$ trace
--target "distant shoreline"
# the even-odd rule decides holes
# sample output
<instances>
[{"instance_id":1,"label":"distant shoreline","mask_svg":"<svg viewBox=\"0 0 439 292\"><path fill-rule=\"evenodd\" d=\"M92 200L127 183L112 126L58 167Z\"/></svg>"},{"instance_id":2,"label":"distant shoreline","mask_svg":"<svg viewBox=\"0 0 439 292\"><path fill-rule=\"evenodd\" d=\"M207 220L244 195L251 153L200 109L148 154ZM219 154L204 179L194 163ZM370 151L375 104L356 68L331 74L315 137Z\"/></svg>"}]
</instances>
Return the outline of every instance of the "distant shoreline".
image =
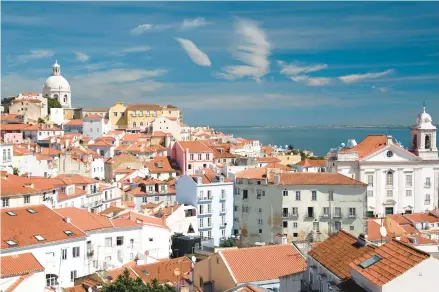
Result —
<instances>
[{"instance_id":1,"label":"distant shoreline","mask_svg":"<svg viewBox=\"0 0 439 292\"><path fill-rule=\"evenodd\" d=\"M380 129L409 129L413 126L409 125L363 125L359 126L347 125L327 125L305 126L284 125L272 126L220 126L209 126L214 129L217 128L243 128L266 129L326 129L324 128L331 129L371 129L375 128Z\"/></svg>"}]
</instances>

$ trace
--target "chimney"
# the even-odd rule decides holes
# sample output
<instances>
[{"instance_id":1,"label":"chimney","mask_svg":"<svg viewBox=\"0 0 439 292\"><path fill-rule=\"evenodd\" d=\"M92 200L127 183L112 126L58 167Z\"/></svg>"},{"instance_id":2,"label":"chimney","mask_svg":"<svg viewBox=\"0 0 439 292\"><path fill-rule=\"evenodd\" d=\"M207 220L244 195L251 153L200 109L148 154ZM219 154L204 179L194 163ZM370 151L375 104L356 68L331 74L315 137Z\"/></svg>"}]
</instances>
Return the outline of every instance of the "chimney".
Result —
<instances>
[{"instance_id":1,"label":"chimney","mask_svg":"<svg viewBox=\"0 0 439 292\"><path fill-rule=\"evenodd\" d=\"M275 175L274 173L274 183L275 185L279 185L280 183L280 174L276 173Z\"/></svg>"},{"instance_id":2,"label":"chimney","mask_svg":"<svg viewBox=\"0 0 439 292\"><path fill-rule=\"evenodd\" d=\"M391 135L388 135L386 141L386 145L393 145L393 140Z\"/></svg>"},{"instance_id":3,"label":"chimney","mask_svg":"<svg viewBox=\"0 0 439 292\"><path fill-rule=\"evenodd\" d=\"M65 217L67 218L64 218L64 221L67 223L71 223L71 221L69 217Z\"/></svg>"},{"instance_id":4,"label":"chimney","mask_svg":"<svg viewBox=\"0 0 439 292\"><path fill-rule=\"evenodd\" d=\"M365 235L362 233L360 233L358 237L356 245L358 246L356 247L364 247L366 244Z\"/></svg>"}]
</instances>

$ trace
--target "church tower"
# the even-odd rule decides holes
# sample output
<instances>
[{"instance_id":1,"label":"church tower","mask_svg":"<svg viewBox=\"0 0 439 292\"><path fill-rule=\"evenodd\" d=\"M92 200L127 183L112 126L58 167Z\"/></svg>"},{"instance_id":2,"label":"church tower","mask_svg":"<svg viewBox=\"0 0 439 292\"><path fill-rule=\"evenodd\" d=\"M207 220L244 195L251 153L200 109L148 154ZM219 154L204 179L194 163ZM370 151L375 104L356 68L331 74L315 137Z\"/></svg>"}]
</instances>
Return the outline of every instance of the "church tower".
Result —
<instances>
[{"instance_id":1,"label":"church tower","mask_svg":"<svg viewBox=\"0 0 439 292\"><path fill-rule=\"evenodd\" d=\"M436 126L433 125L431 116L426 112L425 103L423 107L423 112L417 116L416 126L412 127L411 134L411 145L410 150L418 156L424 160L438 160L438 151L436 143Z\"/></svg>"}]
</instances>

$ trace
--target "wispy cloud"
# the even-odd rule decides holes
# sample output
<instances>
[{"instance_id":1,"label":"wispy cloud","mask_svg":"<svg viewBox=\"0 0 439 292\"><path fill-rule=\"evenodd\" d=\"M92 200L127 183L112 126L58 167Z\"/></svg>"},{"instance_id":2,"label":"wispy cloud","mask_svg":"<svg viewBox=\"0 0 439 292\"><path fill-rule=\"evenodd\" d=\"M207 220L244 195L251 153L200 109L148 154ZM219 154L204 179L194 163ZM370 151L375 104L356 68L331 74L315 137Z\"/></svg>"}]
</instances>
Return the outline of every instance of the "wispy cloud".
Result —
<instances>
[{"instance_id":1,"label":"wispy cloud","mask_svg":"<svg viewBox=\"0 0 439 292\"><path fill-rule=\"evenodd\" d=\"M150 24L140 24L134 28L130 30L130 34L137 36L147 32L158 31L165 30L170 28L174 26L173 25L169 25L157 24L158 25Z\"/></svg>"},{"instance_id":2,"label":"wispy cloud","mask_svg":"<svg viewBox=\"0 0 439 292\"><path fill-rule=\"evenodd\" d=\"M344 83L349 84L359 82L368 79L374 79L386 76L394 72L394 69L388 69L388 70L381 72L374 73L356 74L341 76L337 78L342 81Z\"/></svg>"},{"instance_id":3,"label":"wispy cloud","mask_svg":"<svg viewBox=\"0 0 439 292\"><path fill-rule=\"evenodd\" d=\"M36 50L31 50L29 54L26 54L20 55L17 57L17 61L22 62L28 62L28 61L37 59L53 57L54 56L54 52L50 50L43 49L40 49Z\"/></svg>"},{"instance_id":4,"label":"wispy cloud","mask_svg":"<svg viewBox=\"0 0 439 292\"><path fill-rule=\"evenodd\" d=\"M227 66L223 68L223 72L215 74L219 77L231 80L246 77L250 77L259 82L263 76L267 74L269 71L270 62L268 58L271 53L270 52L271 45L267 39L265 33L255 22L248 20L239 20L237 23L235 32L238 38L238 40L232 52L235 59L245 64L246 65Z\"/></svg>"},{"instance_id":5,"label":"wispy cloud","mask_svg":"<svg viewBox=\"0 0 439 292\"><path fill-rule=\"evenodd\" d=\"M90 56L84 53L80 52L75 52L75 53L77 60L82 61L80 62L85 62L89 60L90 58Z\"/></svg>"},{"instance_id":6,"label":"wispy cloud","mask_svg":"<svg viewBox=\"0 0 439 292\"><path fill-rule=\"evenodd\" d=\"M137 47L132 47L126 48L121 50L122 53L137 53L144 52L148 51L152 49L150 46L135 46Z\"/></svg>"},{"instance_id":7,"label":"wispy cloud","mask_svg":"<svg viewBox=\"0 0 439 292\"><path fill-rule=\"evenodd\" d=\"M381 93L385 93L389 91L391 89L387 87L378 87L374 85L373 84L372 89L374 89L380 91Z\"/></svg>"},{"instance_id":8,"label":"wispy cloud","mask_svg":"<svg viewBox=\"0 0 439 292\"><path fill-rule=\"evenodd\" d=\"M288 75L297 75L305 73L309 73L319 71L328 68L328 64L311 64L307 65L301 64L297 62L296 63L286 64L288 63L282 61L278 61L278 63L281 67L282 68L280 72L281 74Z\"/></svg>"},{"instance_id":9,"label":"wispy cloud","mask_svg":"<svg viewBox=\"0 0 439 292\"><path fill-rule=\"evenodd\" d=\"M184 19L182 25L181 23L180 29L184 30L185 29L191 29L203 26L210 24L210 22L208 22L202 17L196 17L198 18L190 19Z\"/></svg>"},{"instance_id":10,"label":"wispy cloud","mask_svg":"<svg viewBox=\"0 0 439 292\"><path fill-rule=\"evenodd\" d=\"M176 39L192 60L195 63L201 66L211 67L211 62L208 56L208 55L203 52L191 41L187 39L177 38Z\"/></svg>"},{"instance_id":11,"label":"wispy cloud","mask_svg":"<svg viewBox=\"0 0 439 292\"><path fill-rule=\"evenodd\" d=\"M303 83L309 86L321 86L328 85L331 81L331 79L326 77L310 77L305 75L302 75L298 76L291 76L290 79L294 81L299 83Z\"/></svg>"}]
</instances>

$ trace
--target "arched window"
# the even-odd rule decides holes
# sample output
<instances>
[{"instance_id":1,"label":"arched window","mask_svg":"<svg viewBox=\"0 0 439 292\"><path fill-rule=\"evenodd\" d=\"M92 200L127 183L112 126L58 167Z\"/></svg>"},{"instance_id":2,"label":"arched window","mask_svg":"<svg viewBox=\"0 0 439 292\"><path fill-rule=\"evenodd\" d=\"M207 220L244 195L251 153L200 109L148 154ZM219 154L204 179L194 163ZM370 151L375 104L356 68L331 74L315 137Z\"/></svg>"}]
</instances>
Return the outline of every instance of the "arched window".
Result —
<instances>
[{"instance_id":1,"label":"arched window","mask_svg":"<svg viewBox=\"0 0 439 292\"><path fill-rule=\"evenodd\" d=\"M386 174L386 186L393 186L393 173L392 171L388 171Z\"/></svg>"},{"instance_id":2,"label":"arched window","mask_svg":"<svg viewBox=\"0 0 439 292\"><path fill-rule=\"evenodd\" d=\"M58 99L59 95L58 97L58 94L54 94L53 98L54 96L54 98Z\"/></svg>"},{"instance_id":3,"label":"arched window","mask_svg":"<svg viewBox=\"0 0 439 292\"><path fill-rule=\"evenodd\" d=\"M413 137L413 142L412 140L413 148L414 149L418 148L417 147L417 136L416 133Z\"/></svg>"},{"instance_id":4,"label":"arched window","mask_svg":"<svg viewBox=\"0 0 439 292\"><path fill-rule=\"evenodd\" d=\"M140 126L143 126L143 122L140 122Z\"/></svg>"},{"instance_id":5,"label":"arched window","mask_svg":"<svg viewBox=\"0 0 439 292\"><path fill-rule=\"evenodd\" d=\"M137 127L136 126L136 122L133 122L133 128Z\"/></svg>"},{"instance_id":6,"label":"arched window","mask_svg":"<svg viewBox=\"0 0 439 292\"><path fill-rule=\"evenodd\" d=\"M66 104L67 100L67 95L64 95L64 101Z\"/></svg>"},{"instance_id":7,"label":"arched window","mask_svg":"<svg viewBox=\"0 0 439 292\"><path fill-rule=\"evenodd\" d=\"M431 144L430 135L426 135L425 138L425 149L429 149L431 148Z\"/></svg>"}]
</instances>

